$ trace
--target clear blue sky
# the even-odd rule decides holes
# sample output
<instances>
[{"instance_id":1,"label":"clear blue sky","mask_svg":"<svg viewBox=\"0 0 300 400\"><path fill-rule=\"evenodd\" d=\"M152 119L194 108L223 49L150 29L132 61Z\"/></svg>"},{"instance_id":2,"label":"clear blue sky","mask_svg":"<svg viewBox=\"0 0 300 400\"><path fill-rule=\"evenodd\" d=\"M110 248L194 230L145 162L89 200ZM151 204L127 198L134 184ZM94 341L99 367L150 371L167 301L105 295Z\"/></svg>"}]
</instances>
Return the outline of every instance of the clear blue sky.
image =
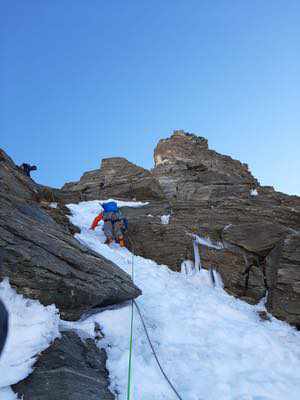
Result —
<instances>
[{"instance_id":1,"label":"clear blue sky","mask_svg":"<svg viewBox=\"0 0 300 400\"><path fill-rule=\"evenodd\" d=\"M38 182L60 187L64 182L78 179L84 171L97 168L102 158L112 156L122 156L149 169L152 165L152 153L158 139L169 136L173 129L182 129L207 137L211 148L246 162L262 184L275 186L278 190L300 194L300 0L258 0L245 1L231 0L110 0L26 0L2 1L0 20L0 144L18 164L24 161L37 164L40 170L33 175Z\"/></svg>"}]
</instances>

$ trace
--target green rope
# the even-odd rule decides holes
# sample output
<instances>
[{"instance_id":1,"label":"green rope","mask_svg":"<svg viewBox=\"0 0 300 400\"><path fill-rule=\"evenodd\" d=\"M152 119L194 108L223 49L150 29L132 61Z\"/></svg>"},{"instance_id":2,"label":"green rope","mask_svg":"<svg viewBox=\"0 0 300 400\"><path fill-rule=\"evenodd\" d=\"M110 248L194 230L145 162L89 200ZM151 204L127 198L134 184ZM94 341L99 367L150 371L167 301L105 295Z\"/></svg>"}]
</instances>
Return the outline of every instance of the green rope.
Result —
<instances>
[{"instance_id":1,"label":"green rope","mask_svg":"<svg viewBox=\"0 0 300 400\"><path fill-rule=\"evenodd\" d=\"M133 340L133 328L134 316L133 299L131 302L131 318L130 337L129 352L128 371L128 375L127 394L127 400L130 400L131 394L131 386L132 366L132 360ZM132 254L132 270L131 272L133 282L134 280L134 254Z\"/></svg>"}]
</instances>

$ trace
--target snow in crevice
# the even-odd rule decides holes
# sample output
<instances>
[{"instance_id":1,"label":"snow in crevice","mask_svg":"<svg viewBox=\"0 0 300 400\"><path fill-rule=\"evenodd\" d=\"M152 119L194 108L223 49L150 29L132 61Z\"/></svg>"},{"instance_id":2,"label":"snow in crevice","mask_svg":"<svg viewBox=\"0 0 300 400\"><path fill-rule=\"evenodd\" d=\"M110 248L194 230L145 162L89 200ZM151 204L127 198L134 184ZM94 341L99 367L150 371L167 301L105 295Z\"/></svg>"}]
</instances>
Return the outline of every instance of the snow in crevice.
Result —
<instances>
[{"instance_id":1,"label":"snow in crevice","mask_svg":"<svg viewBox=\"0 0 300 400\"><path fill-rule=\"evenodd\" d=\"M53 202L49 203L48 207L50 208L57 209L58 207L58 203L56 202Z\"/></svg>"},{"instance_id":2,"label":"snow in crevice","mask_svg":"<svg viewBox=\"0 0 300 400\"><path fill-rule=\"evenodd\" d=\"M168 225L170 221L170 217L172 216L169 215L162 215L161 218L161 224L166 225Z\"/></svg>"},{"instance_id":3,"label":"snow in crevice","mask_svg":"<svg viewBox=\"0 0 300 400\"><path fill-rule=\"evenodd\" d=\"M281 399L298 400L300 395L300 333L288 325L270 316L271 320L262 322L256 312L265 308L263 304L252 306L227 294L220 283L214 288L208 271L202 269L198 274L184 274L176 273L164 266L138 256L133 256L128 250L115 245L109 247L103 244L105 239L101 227L93 231L88 229L93 219L99 211L99 202L88 202L68 206L72 212L71 221L81 228L81 233L75 236L78 240L116 264L130 274L134 259L134 278L136 285L142 289L143 294L137 299L154 345L163 366L175 386L184 400L274 400ZM111 388L117 395L118 400L126 400L130 322L130 304L126 303L115 309L107 309L77 323L76 327L92 335L94 322L98 322L106 337L100 343L106 349L108 356L107 365L111 381ZM132 400L173 400L174 396L158 369L150 350L140 320L135 312L134 322L133 387ZM72 323L68 323L68 327L72 329Z\"/></svg>"},{"instance_id":4,"label":"snow in crevice","mask_svg":"<svg viewBox=\"0 0 300 400\"><path fill-rule=\"evenodd\" d=\"M0 283L0 297L9 312L9 329L7 341L3 352L0 359L0 400L7 400L16 399L16 397L9 386L18 382L24 379L32 372L32 368L36 360L37 355L48 347L55 338L59 336L59 316L58 311L55 306L42 306L39 301L26 299L22 295L18 295L11 287L7 279Z\"/></svg>"}]
</instances>

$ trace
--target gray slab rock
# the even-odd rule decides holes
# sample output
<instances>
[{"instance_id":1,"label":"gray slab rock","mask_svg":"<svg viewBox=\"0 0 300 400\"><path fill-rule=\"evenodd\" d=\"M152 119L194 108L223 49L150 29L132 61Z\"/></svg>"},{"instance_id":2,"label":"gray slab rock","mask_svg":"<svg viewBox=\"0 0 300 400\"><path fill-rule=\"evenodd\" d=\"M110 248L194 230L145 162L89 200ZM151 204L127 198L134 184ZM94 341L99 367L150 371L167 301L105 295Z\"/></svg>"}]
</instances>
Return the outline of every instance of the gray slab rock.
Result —
<instances>
[{"instance_id":1,"label":"gray slab rock","mask_svg":"<svg viewBox=\"0 0 300 400\"><path fill-rule=\"evenodd\" d=\"M293 234L295 235L290 235L279 243L275 249L271 252L267 258L267 280L269 287L269 294L267 303L267 307L270 312L278 318L286 321L300 328L300 234Z\"/></svg>"},{"instance_id":2,"label":"gray slab rock","mask_svg":"<svg viewBox=\"0 0 300 400\"><path fill-rule=\"evenodd\" d=\"M19 292L46 305L54 303L59 309L63 318L71 320L77 319L86 311L94 307L100 307L118 303L138 296L140 291L133 283L128 275L111 262L89 250L70 235L43 210L37 205L10 199L6 199L0 196L0 249L3 261L3 265L0 278L8 277L12 286Z\"/></svg>"},{"instance_id":3,"label":"gray slab rock","mask_svg":"<svg viewBox=\"0 0 300 400\"><path fill-rule=\"evenodd\" d=\"M0 273L0 279L8 277L12 286L20 293L30 298L39 300L44 305L54 304L59 308L62 318L70 320L78 319L85 312L92 308L116 304L133 298L139 295L140 291L133 283L130 277L114 264L80 244L72 235L74 228L69 222L64 213L66 209L60 204L55 208L48 207L53 199L53 192L48 188L42 187L22 173L4 151L0 150L0 256L3 264Z\"/></svg>"},{"instance_id":4,"label":"gray slab rock","mask_svg":"<svg viewBox=\"0 0 300 400\"><path fill-rule=\"evenodd\" d=\"M21 382L13 386L13 390L20 396L23 396L23 400L110 400L114 400L115 396L109 391L109 380L108 373L106 369L106 354L104 350L99 350L93 340L89 339L84 342L73 332L63 333L61 339L56 339L54 343L45 351L40 355L34 367L33 373L27 378Z\"/></svg>"},{"instance_id":5,"label":"gray slab rock","mask_svg":"<svg viewBox=\"0 0 300 400\"><path fill-rule=\"evenodd\" d=\"M263 256L268 254L282 238L292 231L292 230L279 224L267 222L258 222L254 223L231 225L223 231L223 239L231 243L246 249L247 250Z\"/></svg>"}]
</instances>

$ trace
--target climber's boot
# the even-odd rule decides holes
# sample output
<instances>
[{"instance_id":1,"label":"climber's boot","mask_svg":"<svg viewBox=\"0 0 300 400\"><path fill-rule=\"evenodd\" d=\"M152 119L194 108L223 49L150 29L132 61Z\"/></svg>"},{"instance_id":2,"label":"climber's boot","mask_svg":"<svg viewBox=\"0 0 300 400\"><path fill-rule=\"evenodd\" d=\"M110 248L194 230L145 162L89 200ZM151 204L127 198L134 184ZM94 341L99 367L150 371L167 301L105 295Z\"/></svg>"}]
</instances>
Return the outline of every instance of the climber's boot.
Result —
<instances>
[{"instance_id":1,"label":"climber's boot","mask_svg":"<svg viewBox=\"0 0 300 400\"><path fill-rule=\"evenodd\" d=\"M126 245L125 240L123 236L119 236L118 238L118 242L121 248L122 247L126 247Z\"/></svg>"},{"instance_id":2,"label":"climber's boot","mask_svg":"<svg viewBox=\"0 0 300 400\"><path fill-rule=\"evenodd\" d=\"M113 242L113 238L112 237L108 237L104 243L108 245L112 244Z\"/></svg>"}]
</instances>

